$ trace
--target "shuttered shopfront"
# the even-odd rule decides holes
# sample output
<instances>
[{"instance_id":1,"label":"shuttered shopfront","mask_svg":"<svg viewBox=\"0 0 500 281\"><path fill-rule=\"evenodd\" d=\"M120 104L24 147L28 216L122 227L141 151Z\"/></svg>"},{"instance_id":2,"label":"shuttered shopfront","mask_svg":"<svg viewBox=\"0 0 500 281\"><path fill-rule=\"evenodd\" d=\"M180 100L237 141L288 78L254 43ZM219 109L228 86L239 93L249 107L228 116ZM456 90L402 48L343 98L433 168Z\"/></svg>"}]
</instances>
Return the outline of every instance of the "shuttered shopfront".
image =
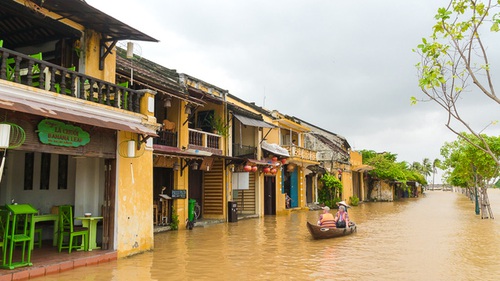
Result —
<instances>
[{"instance_id":1,"label":"shuttered shopfront","mask_svg":"<svg viewBox=\"0 0 500 281\"><path fill-rule=\"evenodd\" d=\"M210 171L204 171L203 190L203 215L206 217L222 217L224 208L223 183L223 160L217 158L213 161L213 165L210 169Z\"/></svg>"},{"instance_id":2,"label":"shuttered shopfront","mask_svg":"<svg viewBox=\"0 0 500 281\"><path fill-rule=\"evenodd\" d=\"M259 172L249 172L249 188L245 190L244 189L240 190L234 191L233 192L237 193L237 197L235 199L237 203L239 213L252 214L256 213L256 179Z\"/></svg>"}]
</instances>

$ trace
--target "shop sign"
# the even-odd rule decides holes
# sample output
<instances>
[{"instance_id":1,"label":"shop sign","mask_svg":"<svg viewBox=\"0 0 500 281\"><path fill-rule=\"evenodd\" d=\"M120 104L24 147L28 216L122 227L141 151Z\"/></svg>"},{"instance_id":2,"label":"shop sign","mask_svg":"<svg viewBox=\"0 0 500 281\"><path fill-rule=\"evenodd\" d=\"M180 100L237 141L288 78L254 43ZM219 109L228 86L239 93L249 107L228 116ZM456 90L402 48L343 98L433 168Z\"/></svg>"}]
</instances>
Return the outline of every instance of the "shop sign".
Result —
<instances>
[{"instance_id":1,"label":"shop sign","mask_svg":"<svg viewBox=\"0 0 500 281\"><path fill-rule=\"evenodd\" d=\"M186 190L172 190L172 196L170 196L174 199L185 199L186 197Z\"/></svg>"},{"instance_id":2,"label":"shop sign","mask_svg":"<svg viewBox=\"0 0 500 281\"><path fill-rule=\"evenodd\" d=\"M60 121L49 119L43 119L38 125L38 133L39 139L42 143L51 145L60 146L73 147L84 146L90 142L90 137L89 133L83 130L79 127L64 123Z\"/></svg>"}]
</instances>

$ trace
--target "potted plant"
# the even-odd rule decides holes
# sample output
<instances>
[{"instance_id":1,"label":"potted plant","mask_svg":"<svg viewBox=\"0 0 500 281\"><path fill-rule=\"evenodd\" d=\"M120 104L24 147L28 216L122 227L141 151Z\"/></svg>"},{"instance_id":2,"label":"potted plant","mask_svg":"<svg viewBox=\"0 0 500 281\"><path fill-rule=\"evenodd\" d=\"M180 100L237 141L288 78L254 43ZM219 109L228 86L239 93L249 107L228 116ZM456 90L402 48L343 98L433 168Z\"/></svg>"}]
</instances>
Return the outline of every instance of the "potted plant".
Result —
<instances>
[{"instance_id":1,"label":"potted plant","mask_svg":"<svg viewBox=\"0 0 500 281\"><path fill-rule=\"evenodd\" d=\"M222 118L217 116L216 118L215 116L210 119L210 123L214 131L218 134L225 137L228 135L229 130L228 125L225 124Z\"/></svg>"}]
</instances>

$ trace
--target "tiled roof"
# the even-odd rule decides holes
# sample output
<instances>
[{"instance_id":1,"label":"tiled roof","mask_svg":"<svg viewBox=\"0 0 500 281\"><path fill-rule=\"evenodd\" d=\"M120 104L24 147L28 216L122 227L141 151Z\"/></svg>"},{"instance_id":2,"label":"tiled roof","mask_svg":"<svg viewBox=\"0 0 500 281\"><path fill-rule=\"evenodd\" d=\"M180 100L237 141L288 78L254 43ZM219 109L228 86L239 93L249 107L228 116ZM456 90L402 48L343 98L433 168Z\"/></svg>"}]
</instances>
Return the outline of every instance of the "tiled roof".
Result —
<instances>
[{"instance_id":1,"label":"tiled roof","mask_svg":"<svg viewBox=\"0 0 500 281\"><path fill-rule=\"evenodd\" d=\"M179 81L179 75L175 70L169 69L147 59L136 55L131 59L126 58L126 50L117 47L117 55L116 70L119 75L129 78L131 75L131 69L133 69L133 80L139 82L146 87L149 86L154 90L158 90L181 96L188 96L184 92Z\"/></svg>"}]
</instances>

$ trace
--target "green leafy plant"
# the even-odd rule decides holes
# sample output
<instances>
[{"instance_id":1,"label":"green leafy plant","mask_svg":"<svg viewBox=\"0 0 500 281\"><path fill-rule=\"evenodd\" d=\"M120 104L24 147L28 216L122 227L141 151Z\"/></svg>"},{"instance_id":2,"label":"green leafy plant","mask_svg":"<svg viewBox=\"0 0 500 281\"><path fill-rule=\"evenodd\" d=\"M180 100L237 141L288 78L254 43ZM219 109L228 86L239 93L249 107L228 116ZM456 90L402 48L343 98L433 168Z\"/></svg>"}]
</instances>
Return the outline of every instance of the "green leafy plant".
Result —
<instances>
[{"instance_id":1,"label":"green leafy plant","mask_svg":"<svg viewBox=\"0 0 500 281\"><path fill-rule=\"evenodd\" d=\"M354 196L349 197L350 204L353 206L358 206L359 200L359 199L356 195L352 195Z\"/></svg>"},{"instance_id":2,"label":"green leafy plant","mask_svg":"<svg viewBox=\"0 0 500 281\"><path fill-rule=\"evenodd\" d=\"M487 145L496 159L500 157L500 136L489 136L485 134L480 134L483 141L473 138L472 134L462 133L461 137L457 137L455 141L446 143L441 149L441 155L445 158L441 165L445 170L444 178L447 184L458 186L469 189L469 194L477 194L475 207L476 207L476 214L481 213L481 218L492 218L493 216L488 198L488 189L493 182L497 181L500 175L496 162L489 153L483 152ZM465 139L474 140L473 144Z\"/></svg>"},{"instance_id":3,"label":"green leafy plant","mask_svg":"<svg viewBox=\"0 0 500 281\"><path fill-rule=\"evenodd\" d=\"M338 178L334 175L328 174L324 174L321 179L322 185L319 189L319 200L328 206L334 206L337 202L341 201L338 195L339 195L343 192L343 188L342 184Z\"/></svg>"},{"instance_id":4,"label":"green leafy plant","mask_svg":"<svg viewBox=\"0 0 500 281\"><path fill-rule=\"evenodd\" d=\"M170 225L170 229L173 230L178 230L179 224L179 215L177 213L175 208L173 206L172 209L172 213Z\"/></svg>"},{"instance_id":5,"label":"green leafy plant","mask_svg":"<svg viewBox=\"0 0 500 281\"><path fill-rule=\"evenodd\" d=\"M468 103L463 103L463 97L473 100L485 98L485 102L491 101L492 105L499 105L500 101L494 89L497 82L498 60L493 59L496 36L500 30L500 22L499 1L489 1L449 0L445 6L438 9L434 17L435 23L432 27L432 34L424 38L414 51L420 55L420 61L417 65L419 85L424 95L422 101L431 101L438 104L445 112L447 119L445 126L453 133L489 155L494 161L496 168L500 168L500 159L489 145L487 140L483 138L481 133L488 127L497 123L487 114L476 114L472 123L469 114L463 114L467 109ZM411 104L415 104L420 100L417 96L410 99ZM468 136L461 133L462 127L468 131ZM484 109L491 105L485 104Z\"/></svg>"},{"instance_id":6,"label":"green leafy plant","mask_svg":"<svg viewBox=\"0 0 500 281\"><path fill-rule=\"evenodd\" d=\"M222 118L217 116L218 117L213 116L210 120L210 124L213 129L220 135L225 137L228 136L229 130L228 125L225 124L223 119Z\"/></svg>"},{"instance_id":7,"label":"green leafy plant","mask_svg":"<svg viewBox=\"0 0 500 281\"><path fill-rule=\"evenodd\" d=\"M397 162L397 155L389 152L379 153L369 150L361 150L363 158L363 163L374 167L376 168L368 173L373 178L384 180L396 181L401 183L403 187L406 187L406 181L415 181L423 185L428 184L422 171L413 168L406 162Z\"/></svg>"}]
</instances>

